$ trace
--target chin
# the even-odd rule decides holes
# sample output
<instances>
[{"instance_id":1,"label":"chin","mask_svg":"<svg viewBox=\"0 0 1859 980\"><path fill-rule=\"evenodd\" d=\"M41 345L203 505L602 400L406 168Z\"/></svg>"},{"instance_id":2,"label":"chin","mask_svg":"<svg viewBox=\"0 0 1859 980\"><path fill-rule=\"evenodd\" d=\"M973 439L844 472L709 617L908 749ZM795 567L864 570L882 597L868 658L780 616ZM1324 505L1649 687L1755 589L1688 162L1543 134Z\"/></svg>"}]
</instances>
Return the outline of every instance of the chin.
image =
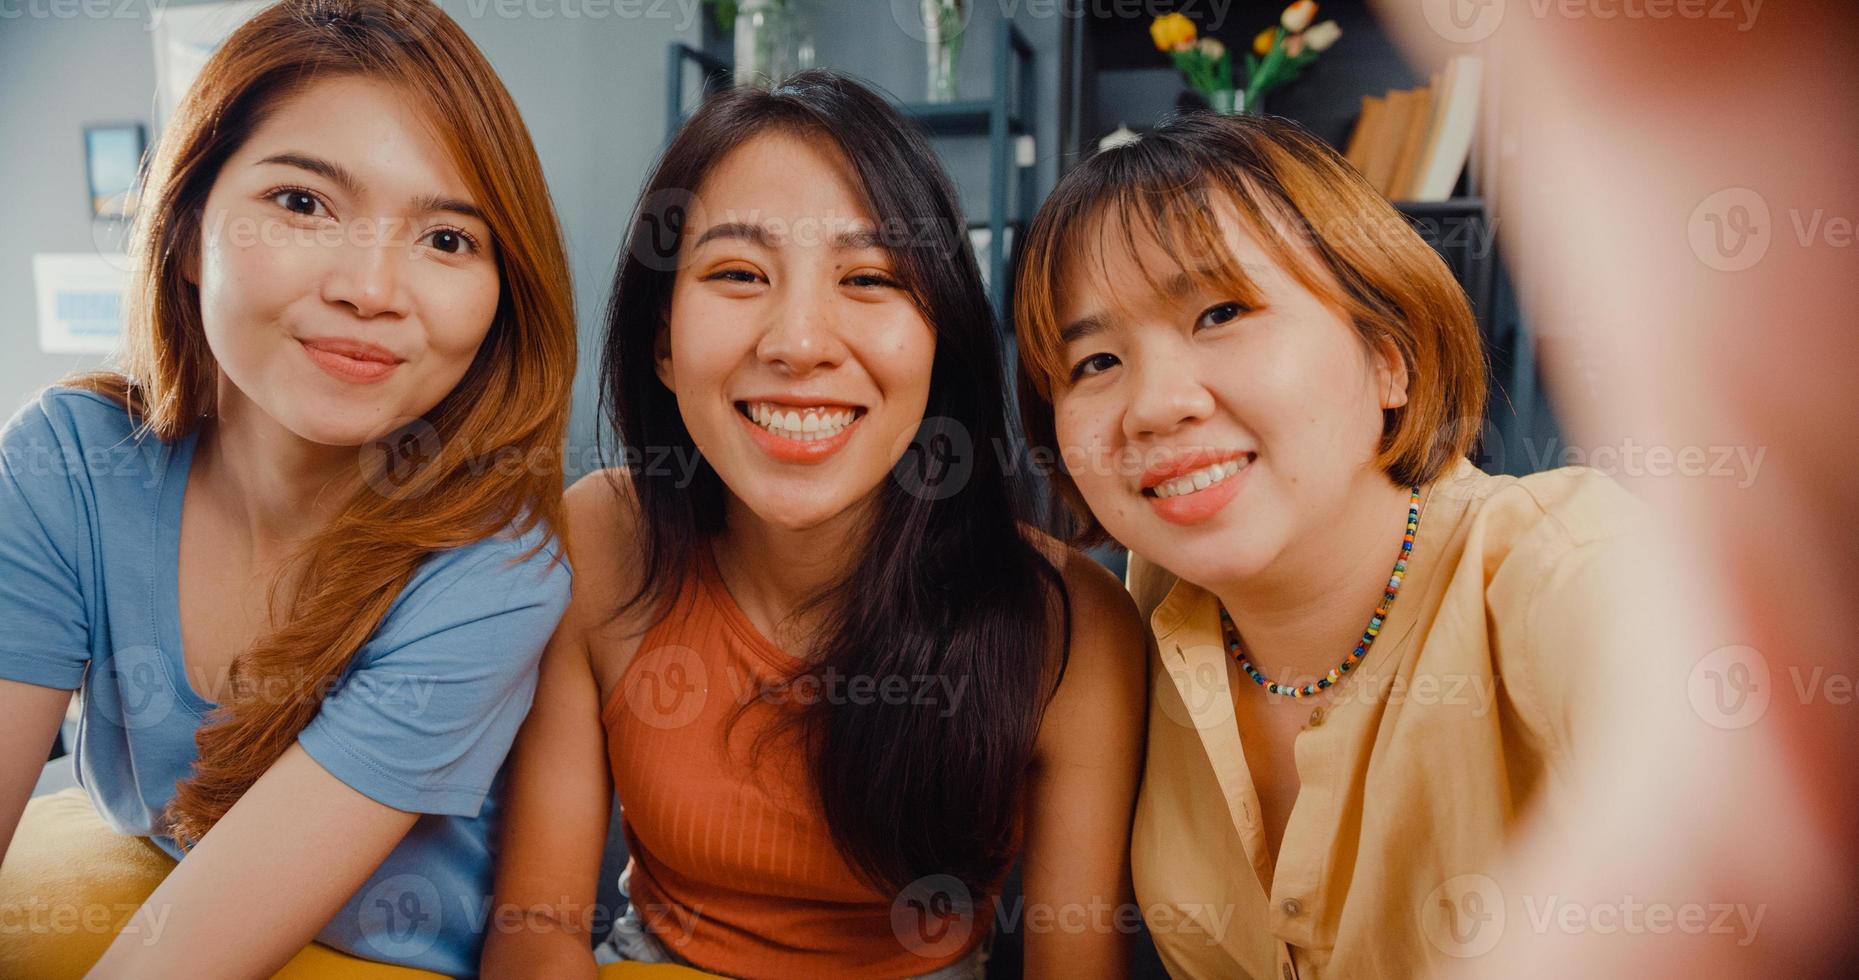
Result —
<instances>
[{"instance_id":1,"label":"chin","mask_svg":"<svg viewBox=\"0 0 1859 980\"><path fill-rule=\"evenodd\" d=\"M359 409L351 403L314 407L279 417L279 421L294 434L307 442L330 447L360 447L391 432L412 419L393 422L391 413Z\"/></svg>"},{"instance_id":2,"label":"chin","mask_svg":"<svg viewBox=\"0 0 1859 980\"><path fill-rule=\"evenodd\" d=\"M1112 535L1133 552L1193 583L1230 582L1251 579L1265 572L1276 558L1278 549L1266 546L1256 536L1237 529L1190 528L1183 529L1170 526L1165 529L1143 528L1127 537Z\"/></svg>"}]
</instances>

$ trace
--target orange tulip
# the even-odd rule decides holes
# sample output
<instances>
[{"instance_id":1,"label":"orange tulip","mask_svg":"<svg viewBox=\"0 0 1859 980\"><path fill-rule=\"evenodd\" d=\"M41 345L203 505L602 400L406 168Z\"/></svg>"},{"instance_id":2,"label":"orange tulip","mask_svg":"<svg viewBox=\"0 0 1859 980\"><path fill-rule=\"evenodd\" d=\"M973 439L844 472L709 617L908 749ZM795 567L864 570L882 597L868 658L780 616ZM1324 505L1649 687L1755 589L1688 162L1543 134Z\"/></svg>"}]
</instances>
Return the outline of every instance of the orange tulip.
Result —
<instances>
[{"instance_id":1,"label":"orange tulip","mask_svg":"<svg viewBox=\"0 0 1859 980\"><path fill-rule=\"evenodd\" d=\"M1312 0L1297 0L1285 9L1281 19L1281 24L1287 32L1294 34L1300 32L1310 25L1317 11L1317 3Z\"/></svg>"},{"instance_id":2,"label":"orange tulip","mask_svg":"<svg viewBox=\"0 0 1859 980\"><path fill-rule=\"evenodd\" d=\"M1152 22L1150 30L1153 42L1159 51L1169 51L1178 50L1193 43L1197 37L1197 30L1193 22L1184 15L1178 12L1158 17Z\"/></svg>"}]
</instances>

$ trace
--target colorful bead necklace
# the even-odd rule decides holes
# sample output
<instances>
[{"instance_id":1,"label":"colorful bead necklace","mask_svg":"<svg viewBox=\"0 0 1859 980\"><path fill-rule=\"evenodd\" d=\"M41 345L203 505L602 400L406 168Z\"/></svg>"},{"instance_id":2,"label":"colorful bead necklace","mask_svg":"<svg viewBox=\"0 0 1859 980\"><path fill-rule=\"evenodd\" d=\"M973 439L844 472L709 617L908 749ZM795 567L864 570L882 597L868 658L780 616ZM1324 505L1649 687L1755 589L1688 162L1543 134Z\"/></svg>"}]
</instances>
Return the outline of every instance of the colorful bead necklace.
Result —
<instances>
[{"instance_id":1,"label":"colorful bead necklace","mask_svg":"<svg viewBox=\"0 0 1859 980\"><path fill-rule=\"evenodd\" d=\"M1298 686L1271 682L1256 669L1241 649L1235 625L1222 603L1219 612L1228 650L1238 661L1240 668L1258 685L1266 687L1269 693L1301 698L1313 696L1337 683L1362 660L1380 632L1401 587L1417 531L1421 501L1418 485L1411 487L1410 508L1401 548L1380 603L1370 619L1364 634L1344 661L1313 684Z\"/></svg>"}]
</instances>

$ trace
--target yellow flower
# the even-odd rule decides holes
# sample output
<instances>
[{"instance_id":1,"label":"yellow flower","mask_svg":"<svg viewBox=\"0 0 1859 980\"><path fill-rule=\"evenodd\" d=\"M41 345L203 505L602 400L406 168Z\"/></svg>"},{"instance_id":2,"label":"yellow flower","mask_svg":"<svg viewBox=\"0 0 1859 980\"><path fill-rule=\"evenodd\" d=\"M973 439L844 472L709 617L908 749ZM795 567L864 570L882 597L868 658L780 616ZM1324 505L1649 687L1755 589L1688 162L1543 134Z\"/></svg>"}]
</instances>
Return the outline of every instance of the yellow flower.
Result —
<instances>
[{"instance_id":1,"label":"yellow flower","mask_svg":"<svg viewBox=\"0 0 1859 980\"><path fill-rule=\"evenodd\" d=\"M1310 25L1317 11L1317 3L1312 0L1297 0L1285 9L1280 22L1286 31L1294 34L1300 32Z\"/></svg>"},{"instance_id":2,"label":"yellow flower","mask_svg":"<svg viewBox=\"0 0 1859 980\"><path fill-rule=\"evenodd\" d=\"M1184 46L1192 43L1197 37L1197 31L1194 23L1181 13L1177 12L1158 17L1153 22L1150 29L1152 39L1159 51L1179 50Z\"/></svg>"},{"instance_id":3,"label":"yellow flower","mask_svg":"<svg viewBox=\"0 0 1859 980\"><path fill-rule=\"evenodd\" d=\"M1261 57L1267 56L1270 52L1277 31L1277 27L1267 27L1262 30L1255 37L1252 47L1255 54Z\"/></svg>"},{"instance_id":4,"label":"yellow flower","mask_svg":"<svg viewBox=\"0 0 1859 980\"><path fill-rule=\"evenodd\" d=\"M1226 50L1222 42L1215 38L1209 37L1199 41L1198 46L1201 54L1211 61L1216 61L1224 55Z\"/></svg>"},{"instance_id":5,"label":"yellow flower","mask_svg":"<svg viewBox=\"0 0 1859 980\"><path fill-rule=\"evenodd\" d=\"M1340 38L1342 31L1339 25L1333 20L1328 20L1309 28L1304 34L1308 48L1314 52L1321 52L1328 49Z\"/></svg>"}]
</instances>

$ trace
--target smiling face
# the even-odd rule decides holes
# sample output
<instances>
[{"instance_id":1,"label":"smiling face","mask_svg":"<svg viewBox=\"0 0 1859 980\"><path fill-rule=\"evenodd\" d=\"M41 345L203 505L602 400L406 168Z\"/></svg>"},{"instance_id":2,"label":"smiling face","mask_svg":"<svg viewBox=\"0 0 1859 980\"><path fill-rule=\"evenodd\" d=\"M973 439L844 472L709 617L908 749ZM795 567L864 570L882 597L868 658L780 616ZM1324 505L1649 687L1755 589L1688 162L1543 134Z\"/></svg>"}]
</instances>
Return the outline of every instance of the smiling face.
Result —
<instances>
[{"instance_id":1,"label":"smiling face","mask_svg":"<svg viewBox=\"0 0 1859 980\"><path fill-rule=\"evenodd\" d=\"M924 418L935 348L935 332L901 283L845 160L822 141L774 131L757 136L729 153L705 178L688 211L667 326L659 342L658 377L676 396L683 420L698 448L734 496L763 520L789 530L815 527L869 498L899 459Z\"/></svg>"},{"instance_id":2,"label":"smiling face","mask_svg":"<svg viewBox=\"0 0 1859 980\"><path fill-rule=\"evenodd\" d=\"M206 340L224 377L226 396L245 400L302 440L329 446L357 446L428 411L458 385L490 328L499 302L500 279L488 225L479 213L452 159L402 90L381 82L347 77L316 82L276 105L220 170L207 198L196 274Z\"/></svg>"},{"instance_id":3,"label":"smiling face","mask_svg":"<svg viewBox=\"0 0 1859 980\"><path fill-rule=\"evenodd\" d=\"M1356 493L1389 486L1389 477L1374 464L1383 433L1383 411L1406 404L1406 375L1394 350L1371 349L1340 309L1311 292L1249 232L1224 200L1214 213L1225 247L1253 287L1232 290L1184 273L1170 251L1143 228L1133 229L1133 254L1118 218L1099 223L1080 259L1069 262L1058 291L1063 371L1053 397L1057 443L1081 495L1105 529L1128 548L1197 583L1245 580L1268 570L1290 549L1319 539ZM1308 269L1323 266L1307 252Z\"/></svg>"}]
</instances>

